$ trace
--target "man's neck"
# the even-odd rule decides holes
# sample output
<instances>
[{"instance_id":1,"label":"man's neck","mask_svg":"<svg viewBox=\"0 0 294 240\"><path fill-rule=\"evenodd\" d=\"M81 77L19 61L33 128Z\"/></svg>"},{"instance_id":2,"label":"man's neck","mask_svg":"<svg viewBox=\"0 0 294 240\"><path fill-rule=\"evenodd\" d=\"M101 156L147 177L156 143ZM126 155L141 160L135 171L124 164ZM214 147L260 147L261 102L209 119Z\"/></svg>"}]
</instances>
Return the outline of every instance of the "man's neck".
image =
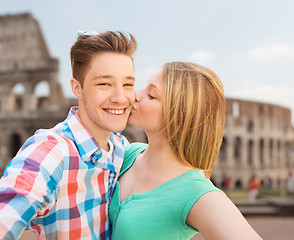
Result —
<instances>
[{"instance_id":1,"label":"man's neck","mask_svg":"<svg viewBox=\"0 0 294 240\"><path fill-rule=\"evenodd\" d=\"M86 126L94 138L101 148L105 150L105 151L109 151L109 146L108 142L111 133L107 131L98 129L94 127L92 127L88 128L88 126Z\"/></svg>"},{"instance_id":2,"label":"man's neck","mask_svg":"<svg viewBox=\"0 0 294 240\"><path fill-rule=\"evenodd\" d=\"M108 141L110 137L111 133L112 132L106 131L108 130L103 129L89 119L82 116L84 115L82 113L81 115L80 108L77 112L78 115L85 126L90 133L99 145L100 147L106 151L109 151L109 146Z\"/></svg>"}]
</instances>

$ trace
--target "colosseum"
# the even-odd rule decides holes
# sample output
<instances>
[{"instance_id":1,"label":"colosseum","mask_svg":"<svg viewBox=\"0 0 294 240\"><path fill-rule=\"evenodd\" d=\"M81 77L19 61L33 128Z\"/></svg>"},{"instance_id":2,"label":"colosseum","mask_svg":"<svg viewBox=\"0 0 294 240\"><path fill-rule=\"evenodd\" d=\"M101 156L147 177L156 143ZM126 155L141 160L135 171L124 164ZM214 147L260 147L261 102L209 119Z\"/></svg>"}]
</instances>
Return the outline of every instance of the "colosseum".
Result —
<instances>
[{"instance_id":1,"label":"colosseum","mask_svg":"<svg viewBox=\"0 0 294 240\"><path fill-rule=\"evenodd\" d=\"M0 177L6 166L25 140L39 128L48 128L65 119L70 106L76 104L76 100L65 98L58 80L58 60L51 57L40 27L38 23L30 13L0 16L0 133ZM233 188L246 189L252 175L258 176L265 186L276 188L284 187L289 171L294 171L294 132L291 123L291 111L287 108L271 104L227 98L226 123L222 145L213 173L213 181L219 186L225 176L230 178ZM144 133L139 129L128 126L124 132L130 141L147 141ZM38 94L40 90L48 89L44 94Z\"/></svg>"},{"instance_id":2,"label":"colosseum","mask_svg":"<svg viewBox=\"0 0 294 240\"><path fill-rule=\"evenodd\" d=\"M68 107L67 99L63 95L61 87L58 81L58 60L51 57L50 55L38 22L29 14L14 15L0 16L0 118L0 171L4 168L9 161L16 153L21 145L36 129L47 127L63 119ZM41 97L37 93L39 88L48 89Z\"/></svg>"},{"instance_id":3,"label":"colosseum","mask_svg":"<svg viewBox=\"0 0 294 240\"><path fill-rule=\"evenodd\" d=\"M230 178L233 188L248 188L250 178L254 175L260 179L264 187L272 188L279 188L284 187L287 178L290 171L294 169L294 133L291 121L291 109L271 104L230 98L226 98L226 120L223 140L219 155L213 172L213 176L216 183L220 184L225 175Z\"/></svg>"}]
</instances>

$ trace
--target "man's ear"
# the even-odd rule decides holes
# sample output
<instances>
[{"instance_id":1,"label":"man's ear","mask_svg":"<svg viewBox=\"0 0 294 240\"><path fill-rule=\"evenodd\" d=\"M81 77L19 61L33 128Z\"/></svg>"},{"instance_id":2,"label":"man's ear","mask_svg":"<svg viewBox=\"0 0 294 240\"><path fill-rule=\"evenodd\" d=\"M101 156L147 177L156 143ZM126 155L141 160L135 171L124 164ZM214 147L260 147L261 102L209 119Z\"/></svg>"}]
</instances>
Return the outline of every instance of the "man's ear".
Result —
<instances>
[{"instance_id":1,"label":"man's ear","mask_svg":"<svg viewBox=\"0 0 294 240\"><path fill-rule=\"evenodd\" d=\"M82 87L79 81L78 81L74 78L73 77L70 81L71 86L72 90L72 91L77 98L80 99L82 98Z\"/></svg>"}]
</instances>

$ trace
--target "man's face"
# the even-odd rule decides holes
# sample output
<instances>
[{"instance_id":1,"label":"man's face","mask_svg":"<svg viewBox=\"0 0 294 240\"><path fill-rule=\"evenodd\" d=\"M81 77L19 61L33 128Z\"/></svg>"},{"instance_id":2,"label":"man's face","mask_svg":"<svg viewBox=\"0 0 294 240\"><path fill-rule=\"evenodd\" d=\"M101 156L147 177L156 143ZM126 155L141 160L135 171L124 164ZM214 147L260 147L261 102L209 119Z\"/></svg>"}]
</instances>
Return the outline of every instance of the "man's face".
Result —
<instances>
[{"instance_id":1,"label":"man's face","mask_svg":"<svg viewBox=\"0 0 294 240\"><path fill-rule=\"evenodd\" d=\"M94 56L93 57L84 78L83 88L78 84L77 89L72 89L77 96L79 100L79 108L78 113L81 119L88 129L93 134L98 132L101 134L108 134L112 132L122 131L125 127L135 98L134 93L134 81L135 83L133 61L129 56L122 54L106 52L107 53L100 53ZM76 94L75 90L79 90L78 94Z\"/></svg>"}]
</instances>

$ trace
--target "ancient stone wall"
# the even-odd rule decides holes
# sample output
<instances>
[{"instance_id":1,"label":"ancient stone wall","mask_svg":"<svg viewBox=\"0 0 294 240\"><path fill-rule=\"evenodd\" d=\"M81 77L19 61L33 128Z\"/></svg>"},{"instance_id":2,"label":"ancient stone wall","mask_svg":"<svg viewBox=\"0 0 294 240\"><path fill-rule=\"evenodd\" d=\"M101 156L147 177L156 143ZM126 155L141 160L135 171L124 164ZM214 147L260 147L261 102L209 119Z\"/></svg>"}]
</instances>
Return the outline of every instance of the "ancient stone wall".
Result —
<instances>
[{"instance_id":1,"label":"ancient stone wall","mask_svg":"<svg viewBox=\"0 0 294 240\"><path fill-rule=\"evenodd\" d=\"M36 129L43 128L48 128L54 126L56 122L62 121L66 117L68 106L67 101L63 95L61 87L58 81L58 60L51 57L38 22L28 13L24 14L0 16L0 133L0 173L15 154L26 139L33 134Z\"/></svg>"},{"instance_id":2,"label":"ancient stone wall","mask_svg":"<svg viewBox=\"0 0 294 240\"><path fill-rule=\"evenodd\" d=\"M290 109L272 104L241 100L239 99L227 99L226 123L222 145L213 173L214 180L220 185L225 175L231 179L232 187L248 188L250 178L254 175L258 177L263 183L265 187L279 188L284 186L289 172L294 170L294 136L293 128L291 124L291 113Z\"/></svg>"}]
</instances>

